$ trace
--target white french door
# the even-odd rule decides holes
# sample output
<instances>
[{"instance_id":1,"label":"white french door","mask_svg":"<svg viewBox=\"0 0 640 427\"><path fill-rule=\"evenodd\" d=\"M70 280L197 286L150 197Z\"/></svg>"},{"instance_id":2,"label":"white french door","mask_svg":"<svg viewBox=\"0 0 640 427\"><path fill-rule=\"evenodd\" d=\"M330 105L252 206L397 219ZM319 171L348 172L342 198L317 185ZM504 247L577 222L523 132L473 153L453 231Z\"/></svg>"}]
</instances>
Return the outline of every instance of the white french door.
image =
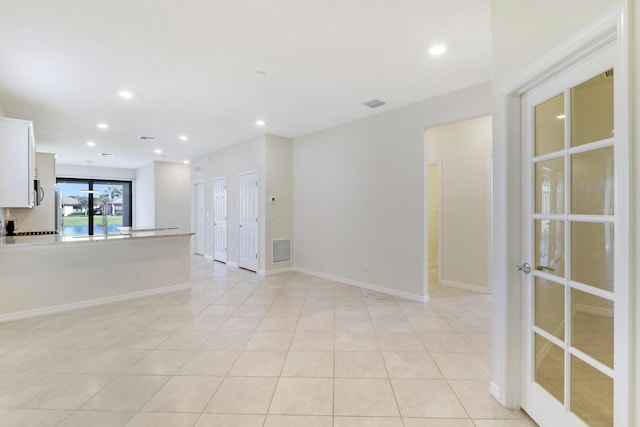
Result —
<instances>
[{"instance_id":1,"label":"white french door","mask_svg":"<svg viewBox=\"0 0 640 427\"><path fill-rule=\"evenodd\" d=\"M201 255L205 255L205 187L203 181L194 185L195 200L194 201L195 223L195 253Z\"/></svg>"},{"instance_id":2,"label":"white french door","mask_svg":"<svg viewBox=\"0 0 640 427\"><path fill-rule=\"evenodd\" d=\"M213 179L213 191L214 239L214 260L226 263L227 261L227 178L224 177Z\"/></svg>"},{"instance_id":3,"label":"white french door","mask_svg":"<svg viewBox=\"0 0 640 427\"><path fill-rule=\"evenodd\" d=\"M239 267L258 272L258 244L259 240L258 231L258 178L257 173L239 174Z\"/></svg>"},{"instance_id":4,"label":"white french door","mask_svg":"<svg viewBox=\"0 0 640 427\"><path fill-rule=\"evenodd\" d=\"M614 133L620 119L619 102L614 102L615 84L615 49L608 45L525 94L522 99L523 135L522 159L523 207L523 252L526 263L518 267L523 273L523 396L522 406L540 426L621 426L625 423L626 397L621 395L629 374L628 340L624 338L630 326L628 307L624 300L628 294L628 266L625 256L629 230L624 219L627 215L619 199L619 189L627 175L619 146L627 143Z\"/></svg>"}]
</instances>

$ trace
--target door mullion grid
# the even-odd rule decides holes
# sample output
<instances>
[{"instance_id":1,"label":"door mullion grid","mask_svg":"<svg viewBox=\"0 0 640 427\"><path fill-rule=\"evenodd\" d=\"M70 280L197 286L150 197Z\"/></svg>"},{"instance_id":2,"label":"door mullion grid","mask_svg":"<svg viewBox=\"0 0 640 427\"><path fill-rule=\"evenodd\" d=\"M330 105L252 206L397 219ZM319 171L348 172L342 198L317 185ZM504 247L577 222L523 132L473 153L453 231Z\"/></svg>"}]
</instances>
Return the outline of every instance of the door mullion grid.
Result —
<instances>
[{"instance_id":1,"label":"door mullion grid","mask_svg":"<svg viewBox=\"0 0 640 427\"><path fill-rule=\"evenodd\" d=\"M585 353L574 347L569 347L568 350L570 354L581 360L597 370L613 379L614 375L614 370L606 365L602 363L590 356Z\"/></svg>"},{"instance_id":2,"label":"door mullion grid","mask_svg":"<svg viewBox=\"0 0 640 427\"><path fill-rule=\"evenodd\" d=\"M579 282L569 280L569 286L571 289L575 289L594 296L614 302L615 302L615 293L613 292L601 289Z\"/></svg>"}]
</instances>

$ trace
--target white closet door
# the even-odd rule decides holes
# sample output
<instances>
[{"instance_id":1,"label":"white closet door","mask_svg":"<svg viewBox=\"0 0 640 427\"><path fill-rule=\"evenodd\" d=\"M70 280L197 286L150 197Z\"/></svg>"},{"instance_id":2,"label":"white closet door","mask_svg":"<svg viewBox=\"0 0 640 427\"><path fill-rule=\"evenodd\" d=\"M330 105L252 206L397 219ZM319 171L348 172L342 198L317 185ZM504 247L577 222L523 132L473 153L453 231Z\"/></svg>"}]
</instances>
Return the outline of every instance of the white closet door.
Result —
<instances>
[{"instance_id":1,"label":"white closet door","mask_svg":"<svg viewBox=\"0 0 640 427\"><path fill-rule=\"evenodd\" d=\"M258 177L256 173L243 174L239 176L239 267L258 272L258 244L259 240L258 231Z\"/></svg>"},{"instance_id":2,"label":"white closet door","mask_svg":"<svg viewBox=\"0 0 640 427\"><path fill-rule=\"evenodd\" d=\"M222 177L213 180L213 198L214 204L213 208L214 216L214 260L226 263L227 259L227 181L226 177Z\"/></svg>"}]
</instances>

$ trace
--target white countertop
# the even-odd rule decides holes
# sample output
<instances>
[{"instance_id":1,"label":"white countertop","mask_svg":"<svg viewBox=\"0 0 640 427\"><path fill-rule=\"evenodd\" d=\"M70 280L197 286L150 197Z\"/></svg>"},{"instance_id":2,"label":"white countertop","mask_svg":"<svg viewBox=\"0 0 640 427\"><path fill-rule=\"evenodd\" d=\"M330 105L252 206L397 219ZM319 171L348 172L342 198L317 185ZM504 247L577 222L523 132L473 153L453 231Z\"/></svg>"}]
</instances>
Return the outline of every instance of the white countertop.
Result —
<instances>
[{"instance_id":1,"label":"white countertop","mask_svg":"<svg viewBox=\"0 0 640 427\"><path fill-rule=\"evenodd\" d=\"M183 231L177 228L160 228L142 227L140 228L122 227L121 233L110 234L106 237L101 234L91 236L81 235L72 235L68 236L58 235L16 236L7 236L0 239L0 248L32 246L79 242L93 242L120 241L130 239L168 237L190 236L195 233Z\"/></svg>"}]
</instances>

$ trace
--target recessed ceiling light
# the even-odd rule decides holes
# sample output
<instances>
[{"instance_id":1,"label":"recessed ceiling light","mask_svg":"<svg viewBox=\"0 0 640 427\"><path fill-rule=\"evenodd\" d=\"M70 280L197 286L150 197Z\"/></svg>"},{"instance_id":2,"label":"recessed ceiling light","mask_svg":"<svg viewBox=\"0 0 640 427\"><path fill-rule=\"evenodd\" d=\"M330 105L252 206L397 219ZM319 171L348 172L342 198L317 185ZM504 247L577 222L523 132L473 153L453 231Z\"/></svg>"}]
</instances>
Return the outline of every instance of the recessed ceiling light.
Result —
<instances>
[{"instance_id":1,"label":"recessed ceiling light","mask_svg":"<svg viewBox=\"0 0 640 427\"><path fill-rule=\"evenodd\" d=\"M162 154L162 150L161 149L157 149L153 151L157 154Z\"/></svg>"},{"instance_id":2,"label":"recessed ceiling light","mask_svg":"<svg viewBox=\"0 0 640 427\"><path fill-rule=\"evenodd\" d=\"M183 164L190 164L190 161L188 160L183 160Z\"/></svg>"},{"instance_id":3,"label":"recessed ceiling light","mask_svg":"<svg viewBox=\"0 0 640 427\"><path fill-rule=\"evenodd\" d=\"M101 129L105 129L109 128L108 124L101 122L102 123L98 123L97 126L98 127Z\"/></svg>"},{"instance_id":4,"label":"recessed ceiling light","mask_svg":"<svg viewBox=\"0 0 640 427\"><path fill-rule=\"evenodd\" d=\"M429 50L429 53L434 56L437 56L442 54L446 51L446 47L444 45L438 44L440 45L436 45L432 46Z\"/></svg>"},{"instance_id":5,"label":"recessed ceiling light","mask_svg":"<svg viewBox=\"0 0 640 427\"><path fill-rule=\"evenodd\" d=\"M118 92L119 96L125 99L129 99L133 97L133 93L127 90L122 90Z\"/></svg>"},{"instance_id":6,"label":"recessed ceiling light","mask_svg":"<svg viewBox=\"0 0 640 427\"><path fill-rule=\"evenodd\" d=\"M255 122L257 126L264 126L266 124L264 120L258 120Z\"/></svg>"},{"instance_id":7,"label":"recessed ceiling light","mask_svg":"<svg viewBox=\"0 0 640 427\"><path fill-rule=\"evenodd\" d=\"M179 138L182 141L186 141L188 140L188 136L183 134L184 135L180 135Z\"/></svg>"},{"instance_id":8,"label":"recessed ceiling light","mask_svg":"<svg viewBox=\"0 0 640 427\"><path fill-rule=\"evenodd\" d=\"M86 145L90 147L94 147L96 144L96 143L92 141L88 141L87 140Z\"/></svg>"},{"instance_id":9,"label":"recessed ceiling light","mask_svg":"<svg viewBox=\"0 0 640 427\"><path fill-rule=\"evenodd\" d=\"M562 114L555 117L558 119L563 119L567 116L565 114Z\"/></svg>"}]
</instances>

